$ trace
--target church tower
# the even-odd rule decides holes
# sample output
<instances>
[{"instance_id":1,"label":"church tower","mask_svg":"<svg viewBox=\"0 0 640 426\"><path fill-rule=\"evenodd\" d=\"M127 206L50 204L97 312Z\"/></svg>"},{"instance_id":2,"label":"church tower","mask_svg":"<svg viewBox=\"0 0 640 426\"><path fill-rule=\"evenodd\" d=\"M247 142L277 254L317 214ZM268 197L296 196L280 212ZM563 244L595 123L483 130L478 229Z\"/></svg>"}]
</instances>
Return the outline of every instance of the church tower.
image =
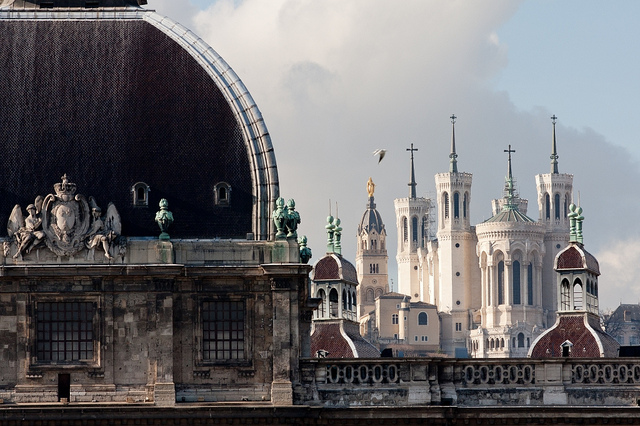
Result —
<instances>
[{"instance_id":1,"label":"church tower","mask_svg":"<svg viewBox=\"0 0 640 426\"><path fill-rule=\"evenodd\" d=\"M555 311L558 305L554 267L554 261L557 254L569 243L569 207L572 202L572 191L573 175L559 173L556 140L556 131L555 127L557 118L555 115L551 117L553 128L552 134L551 167L550 173L536 175L536 183L539 212L539 222L543 224L545 228L544 246L546 254L543 260L542 293L542 304L547 316L546 327L553 324L555 320Z\"/></svg>"},{"instance_id":2,"label":"church tower","mask_svg":"<svg viewBox=\"0 0 640 426\"><path fill-rule=\"evenodd\" d=\"M544 244L545 228L542 224L530 218L518 209L524 204L517 194L511 166L511 153L515 152L509 145L508 154L508 167L503 200L493 206L501 205L501 211L476 227L478 241L477 250L481 272L481 320L480 327L474 327L470 332L470 343L471 355L475 357L525 357L532 341L540 334L545 322L542 304L542 285L541 281L542 263L545 253Z\"/></svg>"},{"instance_id":3,"label":"church tower","mask_svg":"<svg viewBox=\"0 0 640 426\"><path fill-rule=\"evenodd\" d=\"M398 293L405 294L418 301L428 301L430 297L424 290L422 265L426 265L426 246L428 239L430 199L416 196L416 185L413 153L418 150L411 143L411 148L406 149L411 153L409 193L409 198L394 199L396 219L396 225L398 232L398 241L396 258L398 267Z\"/></svg>"},{"instance_id":4,"label":"church tower","mask_svg":"<svg viewBox=\"0 0 640 426\"><path fill-rule=\"evenodd\" d=\"M374 200L375 185L370 177L367 186L368 198L367 207L358 226L356 256L356 267L359 284L358 289L358 316L360 317L369 313L375 309L375 298L389 292L388 283L388 258L386 246L386 230L380 214L377 210Z\"/></svg>"},{"instance_id":5,"label":"church tower","mask_svg":"<svg viewBox=\"0 0 640 426\"><path fill-rule=\"evenodd\" d=\"M466 334L473 324L472 310L480 308L480 276L476 251L477 241L474 228L470 226L470 210L472 174L458 171L455 138L455 115L451 115L452 130L449 172L436 174L435 179L438 207L438 226L437 231L439 270L439 279L435 288L435 302L441 312L450 314L450 321L445 321L446 316L443 316L442 329L442 347L445 353L455 355L456 348L464 350L466 346Z\"/></svg>"}]
</instances>

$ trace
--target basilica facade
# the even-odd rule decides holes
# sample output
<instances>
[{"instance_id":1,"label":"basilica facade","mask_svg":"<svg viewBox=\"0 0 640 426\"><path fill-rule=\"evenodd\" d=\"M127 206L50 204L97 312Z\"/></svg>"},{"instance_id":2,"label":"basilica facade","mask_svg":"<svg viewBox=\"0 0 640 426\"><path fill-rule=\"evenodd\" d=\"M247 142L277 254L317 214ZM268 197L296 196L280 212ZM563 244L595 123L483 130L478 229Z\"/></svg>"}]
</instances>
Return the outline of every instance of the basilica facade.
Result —
<instances>
[{"instance_id":1,"label":"basilica facade","mask_svg":"<svg viewBox=\"0 0 640 426\"><path fill-rule=\"evenodd\" d=\"M396 260L398 265L398 293L409 297L412 302L421 302L437 307L440 326L439 336L440 350L450 356L465 357L525 357L532 342L546 329L555 323L557 306L556 275L553 268L555 257L569 242L569 208L572 198L573 175L559 173L555 130L556 116L552 117L553 125L550 173L535 175L537 194L538 220L527 216L528 201L518 196L511 164L511 146L507 151L508 159L503 198L492 201L492 217L476 225L471 225L470 214L472 203L472 174L459 171L455 141L455 116L452 116L452 135L449 159L449 172L435 174L436 198L432 199L416 196L413 150L411 146L411 179L409 197L394 200L398 240ZM366 265L387 255L367 250L367 240L371 235L361 224L358 235L358 265L365 283L387 282L387 264L381 267L382 273L376 274L377 269L367 272ZM379 329L372 325L367 293L362 293L361 332L374 338ZM437 220L437 230L434 236L430 231L430 224ZM393 317L376 319L376 321L393 321ZM376 229L385 229L380 218ZM387 236L378 231L380 241ZM366 217L375 216L365 212Z\"/></svg>"}]
</instances>

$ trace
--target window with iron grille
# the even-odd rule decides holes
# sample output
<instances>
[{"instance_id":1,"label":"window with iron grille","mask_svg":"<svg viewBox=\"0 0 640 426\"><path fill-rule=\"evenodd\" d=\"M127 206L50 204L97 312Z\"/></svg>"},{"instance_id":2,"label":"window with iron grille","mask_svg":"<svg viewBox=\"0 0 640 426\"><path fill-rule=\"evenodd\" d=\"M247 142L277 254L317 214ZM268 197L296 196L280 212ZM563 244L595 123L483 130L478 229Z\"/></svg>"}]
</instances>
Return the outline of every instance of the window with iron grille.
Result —
<instances>
[{"instance_id":1,"label":"window with iron grille","mask_svg":"<svg viewBox=\"0 0 640 426\"><path fill-rule=\"evenodd\" d=\"M243 301L230 301L214 301L204 302L202 309L203 333L203 360L208 361L231 360L241 360L245 358L244 352L245 346L244 340L245 334L244 330L245 322L245 305Z\"/></svg>"},{"instance_id":2,"label":"window with iron grille","mask_svg":"<svg viewBox=\"0 0 640 426\"><path fill-rule=\"evenodd\" d=\"M93 302L38 302L37 307L36 323L37 337L37 360L47 362L93 360L94 356L94 330L93 319L95 310Z\"/></svg>"}]
</instances>

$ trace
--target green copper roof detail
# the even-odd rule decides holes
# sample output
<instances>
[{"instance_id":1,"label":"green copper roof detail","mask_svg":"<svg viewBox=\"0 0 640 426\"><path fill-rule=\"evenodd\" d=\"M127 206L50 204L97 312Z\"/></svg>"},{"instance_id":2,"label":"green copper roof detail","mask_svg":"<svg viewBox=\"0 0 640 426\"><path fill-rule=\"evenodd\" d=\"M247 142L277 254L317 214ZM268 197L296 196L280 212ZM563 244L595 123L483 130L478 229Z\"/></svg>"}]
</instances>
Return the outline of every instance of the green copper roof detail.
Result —
<instances>
[{"instance_id":1,"label":"green copper roof detail","mask_svg":"<svg viewBox=\"0 0 640 426\"><path fill-rule=\"evenodd\" d=\"M498 222L522 222L531 223L536 221L524 214L519 211L519 196L515 188L515 180L513 177L511 159L511 153L516 152L517 151L511 149L511 144L508 149L503 151L508 153L508 166L507 177L505 178L504 199L505 200L501 211L492 217L485 221L485 223Z\"/></svg>"},{"instance_id":2,"label":"green copper roof detail","mask_svg":"<svg viewBox=\"0 0 640 426\"><path fill-rule=\"evenodd\" d=\"M331 214L327 217L327 225L324 227L326 228L328 237L327 238L327 253L333 253L334 251L334 237L335 225L333 224L334 218Z\"/></svg>"},{"instance_id":3,"label":"green copper roof detail","mask_svg":"<svg viewBox=\"0 0 640 426\"><path fill-rule=\"evenodd\" d=\"M551 174L559 174L558 167L558 159L559 157L557 153L556 144L556 135L555 126L557 118L554 114L551 118L553 126L552 137L552 153L550 157L551 161Z\"/></svg>"},{"instance_id":4,"label":"green copper roof detail","mask_svg":"<svg viewBox=\"0 0 640 426\"><path fill-rule=\"evenodd\" d=\"M458 156L456 152L455 141L455 121L457 117L453 113L451 117L452 128L451 151L449 156L450 160L450 166L449 173L458 173L457 162L457 158Z\"/></svg>"},{"instance_id":5,"label":"green copper roof detail","mask_svg":"<svg viewBox=\"0 0 640 426\"><path fill-rule=\"evenodd\" d=\"M582 216L583 209L575 204L571 203L569 207L569 211L568 215L570 222L570 242L575 242L583 244L583 235L582 230L583 226L584 216Z\"/></svg>"}]
</instances>

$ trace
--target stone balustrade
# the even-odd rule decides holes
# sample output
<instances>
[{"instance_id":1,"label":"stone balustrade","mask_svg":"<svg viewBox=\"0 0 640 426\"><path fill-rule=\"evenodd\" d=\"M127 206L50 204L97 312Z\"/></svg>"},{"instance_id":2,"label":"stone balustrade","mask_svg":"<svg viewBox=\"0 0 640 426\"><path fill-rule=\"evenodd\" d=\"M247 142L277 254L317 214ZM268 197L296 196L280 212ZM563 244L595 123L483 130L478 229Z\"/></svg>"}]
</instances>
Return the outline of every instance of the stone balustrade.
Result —
<instances>
[{"instance_id":1,"label":"stone balustrade","mask_svg":"<svg viewBox=\"0 0 640 426\"><path fill-rule=\"evenodd\" d=\"M333 407L360 407L390 405L398 407L424 405L491 406L554 405L591 406L636 406L640 404L640 359L634 358L599 359L570 359L537 360L524 358L514 359L379 358L375 359L304 359L300 361L301 383L295 390L295 403Z\"/></svg>"}]
</instances>

